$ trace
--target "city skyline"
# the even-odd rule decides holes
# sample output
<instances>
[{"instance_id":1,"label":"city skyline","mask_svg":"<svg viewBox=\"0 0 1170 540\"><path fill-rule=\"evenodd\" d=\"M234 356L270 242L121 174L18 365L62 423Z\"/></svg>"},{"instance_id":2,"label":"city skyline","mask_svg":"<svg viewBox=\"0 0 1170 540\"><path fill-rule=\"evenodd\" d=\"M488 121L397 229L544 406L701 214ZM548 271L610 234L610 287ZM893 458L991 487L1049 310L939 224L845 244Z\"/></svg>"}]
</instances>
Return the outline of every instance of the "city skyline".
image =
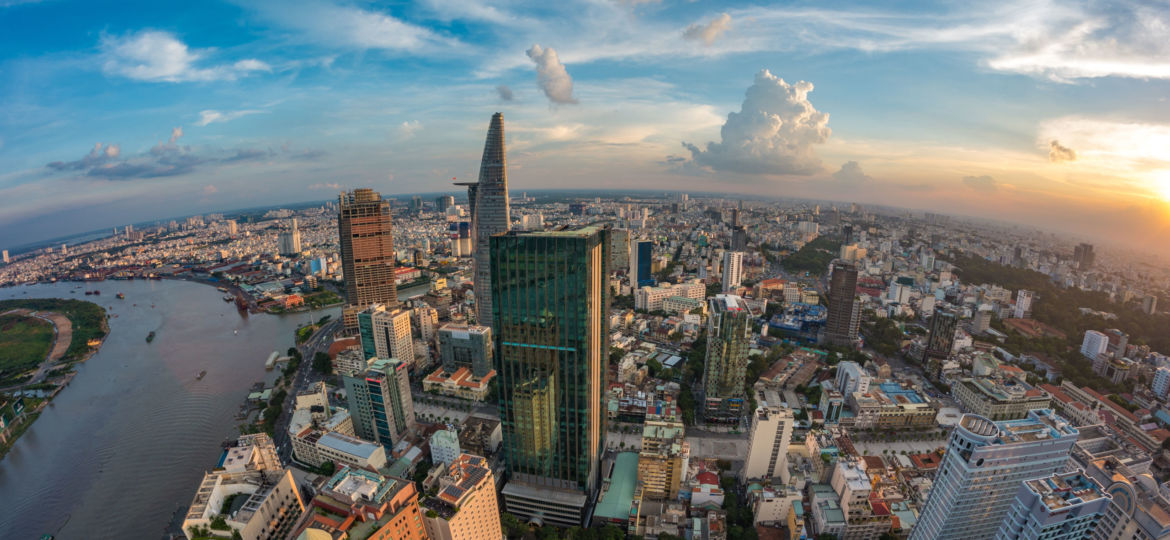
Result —
<instances>
[{"instance_id":1,"label":"city skyline","mask_svg":"<svg viewBox=\"0 0 1170 540\"><path fill-rule=\"evenodd\" d=\"M1164 104L1170 70L1158 29L1166 26L1166 11L1139 4L1079 3L940 7L925 3L901 8L711 5L685 3L603 2L542 8L434 1L390 8L303 0L285 11L274 3L201 5L189 12L123 7L98 17L83 16L93 7L55 2L7 2L3 5L0 95L9 106L0 124L0 245L22 244L28 230L44 231L44 238L101 228L118 219L133 222L242 206L324 199L344 186L370 186L388 195L432 191L440 184L474 176L482 116L500 109L511 120L512 190L583 187L701 190L853 201L988 217L1101 238L1124 234L1124 243L1152 245L1168 231L1170 113ZM61 20L57 12L68 7L79 16Z\"/></svg>"}]
</instances>

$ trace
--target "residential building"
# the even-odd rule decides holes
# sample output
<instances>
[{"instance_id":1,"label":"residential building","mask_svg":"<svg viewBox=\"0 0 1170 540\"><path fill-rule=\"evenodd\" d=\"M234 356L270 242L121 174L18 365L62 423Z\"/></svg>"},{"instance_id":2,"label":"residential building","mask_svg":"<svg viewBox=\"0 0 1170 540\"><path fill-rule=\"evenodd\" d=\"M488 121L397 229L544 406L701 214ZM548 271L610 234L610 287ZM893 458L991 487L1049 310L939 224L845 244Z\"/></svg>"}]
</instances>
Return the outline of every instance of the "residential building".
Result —
<instances>
[{"instance_id":1,"label":"residential building","mask_svg":"<svg viewBox=\"0 0 1170 540\"><path fill-rule=\"evenodd\" d=\"M471 205L472 215L472 233L475 243L473 254L473 282L476 304L476 321L483 326L492 322L492 297L490 270L490 250L489 239L494 235L506 232L511 228L510 203L507 180L504 121L502 113L495 113L491 118L481 161L478 182L474 191L475 202Z\"/></svg>"},{"instance_id":2,"label":"residential building","mask_svg":"<svg viewBox=\"0 0 1170 540\"><path fill-rule=\"evenodd\" d=\"M1145 295L1142 300L1142 311L1148 315L1154 315L1157 311L1157 297L1151 294L1149 295Z\"/></svg>"},{"instance_id":3,"label":"residential building","mask_svg":"<svg viewBox=\"0 0 1170 540\"><path fill-rule=\"evenodd\" d=\"M333 362L334 372L338 375L343 376L353 376L359 373L363 373L369 368L370 362L374 357L366 357L364 350L360 347L354 346L343 350L338 353Z\"/></svg>"},{"instance_id":4,"label":"residential building","mask_svg":"<svg viewBox=\"0 0 1170 540\"><path fill-rule=\"evenodd\" d=\"M945 309L936 309L931 319L931 325L923 355L922 363L926 368L928 374L937 378L941 372L942 365L949 357L952 351L958 320L957 314L953 311Z\"/></svg>"},{"instance_id":5,"label":"residential building","mask_svg":"<svg viewBox=\"0 0 1170 540\"><path fill-rule=\"evenodd\" d=\"M388 309L384 304L373 304L358 314L358 325L363 350L367 358L398 359L413 367L415 357L411 332L410 311L405 309Z\"/></svg>"},{"instance_id":6,"label":"residential building","mask_svg":"<svg viewBox=\"0 0 1170 540\"><path fill-rule=\"evenodd\" d=\"M690 448L685 438L685 428L683 423L647 420L644 424L642 436L642 444L638 459L638 480L642 487L643 497L658 500L677 500L680 486L685 481L689 466Z\"/></svg>"},{"instance_id":7,"label":"residential building","mask_svg":"<svg viewBox=\"0 0 1170 540\"><path fill-rule=\"evenodd\" d=\"M793 409L786 407L776 390L768 389L758 384L755 388L757 407L751 418L748 440L748 453L740 475L741 481L779 479L781 484L788 484L790 476L788 465L788 448L793 434L794 422Z\"/></svg>"},{"instance_id":8,"label":"residential building","mask_svg":"<svg viewBox=\"0 0 1170 540\"><path fill-rule=\"evenodd\" d=\"M463 452L475 455L489 457L494 456L502 443L502 432L500 420L475 416L468 416L464 421L463 425L459 432L460 446Z\"/></svg>"},{"instance_id":9,"label":"residential building","mask_svg":"<svg viewBox=\"0 0 1170 540\"><path fill-rule=\"evenodd\" d=\"M1170 538L1170 497L1166 486L1147 473L1136 473L1111 456L1092 462L1085 473L1105 487L1104 491L1111 499L1109 504L1091 536L1092 540L1159 540Z\"/></svg>"},{"instance_id":10,"label":"residential building","mask_svg":"<svg viewBox=\"0 0 1170 540\"><path fill-rule=\"evenodd\" d=\"M476 378L484 378L493 370L494 365L491 328L489 326L448 323L439 328L439 351L443 370L449 373L453 373L461 367L468 367Z\"/></svg>"},{"instance_id":11,"label":"residential building","mask_svg":"<svg viewBox=\"0 0 1170 540\"><path fill-rule=\"evenodd\" d=\"M491 238L491 269L493 304L493 334L496 346L500 417L503 427L504 453L510 480L503 491L508 511L523 518L538 516L546 523L568 526L581 525L598 488L606 418L601 408L609 348L607 267L608 229L591 226L580 229L497 235Z\"/></svg>"},{"instance_id":12,"label":"residential building","mask_svg":"<svg viewBox=\"0 0 1170 540\"><path fill-rule=\"evenodd\" d=\"M415 422L407 364L397 359L376 359L366 372L343 377L350 412L356 435L360 438L378 443L389 448L396 444L405 435L414 430Z\"/></svg>"},{"instance_id":13,"label":"residential building","mask_svg":"<svg viewBox=\"0 0 1170 540\"><path fill-rule=\"evenodd\" d=\"M722 276L722 291L727 292L732 291L741 284L743 277L743 253L738 251L727 251L723 253Z\"/></svg>"},{"instance_id":14,"label":"residential building","mask_svg":"<svg viewBox=\"0 0 1170 540\"><path fill-rule=\"evenodd\" d=\"M306 508L290 470L283 467L272 440L265 433L240 436L234 445L225 449L216 468L205 474L189 507L181 528L191 540L207 535L196 532L208 528L220 515L228 528L226 535L236 532L246 540L281 540L287 537ZM230 496L233 503L226 509L224 503Z\"/></svg>"},{"instance_id":15,"label":"residential building","mask_svg":"<svg viewBox=\"0 0 1170 540\"><path fill-rule=\"evenodd\" d=\"M1024 418L1030 410L1050 408L1051 400L1050 396L1042 390L1012 378L994 377L962 378L952 385L952 393L965 412L982 416L994 421Z\"/></svg>"},{"instance_id":16,"label":"residential building","mask_svg":"<svg viewBox=\"0 0 1170 540\"><path fill-rule=\"evenodd\" d=\"M836 345L851 346L856 345L860 322L860 305L857 300L856 289L858 271L856 265L835 261L833 267L830 278L828 310L828 315L824 329L824 338L827 343Z\"/></svg>"},{"instance_id":17,"label":"residential building","mask_svg":"<svg viewBox=\"0 0 1170 540\"><path fill-rule=\"evenodd\" d=\"M973 334L980 334L985 332L989 329L992 318L992 312L989 310L978 310L975 314L973 318L971 330Z\"/></svg>"},{"instance_id":18,"label":"residential building","mask_svg":"<svg viewBox=\"0 0 1170 540\"><path fill-rule=\"evenodd\" d=\"M976 539L993 537L1011 507L1021 482L1044 477L1063 470L1078 435L1076 428L1049 410L1033 410L1023 419L995 422L977 415L967 414L962 417L952 433L928 497L910 536L911 540L941 539Z\"/></svg>"},{"instance_id":19,"label":"residential building","mask_svg":"<svg viewBox=\"0 0 1170 540\"><path fill-rule=\"evenodd\" d=\"M1029 318L1031 315L1034 292L1020 288L1017 293L1013 314L1014 318L1021 319Z\"/></svg>"},{"instance_id":20,"label":"residential building","mask_svg":"<svg viewBox=\"0 0 1170 540\"><path fill-rule=\"evenodd\" d=\"M1151 388L1155 395L1162 399L1167 399L1170 395L1170 367L1162 366L1155 371Z\"/></svg>"},{"instance_id":21,"label":"residential building","mask_svg":"<svg viewBox=\"0 0 1170 540\"><path fill-rule=\"evenodd\" d=\"M671 296L662 301L662 310L670 314L680 315L684 315L696 310L704 314L706 313L706 304L703 300L678 296Z\"/></svg>"},{"instance_id":22,"label":"residential building","mask_svg":"<svg viewBox=\"0 0 1170 540\"><path fill-rule=\"evenodd\" d=\"M674 297L678 297L703 301L706 296L706 287L698 281L673 285L665 282L661 287L641 287L635 291L635 308L640 310L651 311L665 310L665 300Z\"/></svg>"},{"instance_id":23,"label":"residential building","mask_svg":"<svg viewBox=\"0 0 1170 540\"><path fill-rule=\"evenodd\" d=\"M710 422L738 422L743 415L746 396L745 381L752 328L752 315L740 296L720 294L708 301L709 310L706 357L702 385L704 417Z\"/></svg>"},{"instance_id":24,"label":"residential building","mask_svg":"<svg viewBox=\"0 0 1170 540\"><path fill-rule=\"evenodd\" d=\"M1060 472L1041 478L1025 481L1020 485L1014 502L996 535L996 540L1077 540L1090 538L1111 502L1111 497L1105 494L1098 483L1078 470L1074 472Z\"/></svg>"},{"instance_id":25,"label":"residential building","mask_svg":"<svg viewBox=\"0 0 1170 540\"><path fill-rule=\"evenodd\" d=\"M483 457L461 454L454 459L444 474L438 478L438 493L423 500L424 522L428 540L501 540L503 535L493 473Z\"/></svg>"},{"instance_id":26,"label":"residential building","mask_svg":"<svg viewBox=\"0 0 1170 540\"><path fill-rule=\"evenodd\" d=\"M296 217L289 220L286 230L282 230L278 235L278 251L280 255L287 256L292 256L299 255L302 250L301 238ZM236 224L233 221L232 226Z\"/></svg>"},{"instance_id":27,"label":"residential building","mask_svg":"<svg viewBox=\"0 0 1170 540\"><path fill-rule=\"evenodd\" d=\"M838 363L835 381L835 388L842 394L847 396L857 392L865 393L869 392L870 384L873 379L857 362L848 361Z\"/></svg>"},{"instance_id":28,"label":"residential building","mask_svg":"<svg viewBox=\"0 0 1170 540\"><path fill-rule=\"evenodd\" d=\"M394 270L395 258L390 202L382 199L379 193L367 188L361 188L339 196L338 230L340 241L340 251L347 305L343 312L345 328L351 332L357 332L357 313L378 302L392 308L398 306L397 289Z\"/></svg>"}]
</instances>

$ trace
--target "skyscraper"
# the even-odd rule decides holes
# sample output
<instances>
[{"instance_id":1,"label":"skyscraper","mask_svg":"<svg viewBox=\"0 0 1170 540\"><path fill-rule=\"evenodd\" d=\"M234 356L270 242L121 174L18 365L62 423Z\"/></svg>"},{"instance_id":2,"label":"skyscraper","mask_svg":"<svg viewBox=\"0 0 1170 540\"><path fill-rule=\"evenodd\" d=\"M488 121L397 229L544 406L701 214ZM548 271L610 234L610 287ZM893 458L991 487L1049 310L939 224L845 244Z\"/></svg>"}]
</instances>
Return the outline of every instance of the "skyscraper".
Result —
<instances>
[{"instance_id":1,"label":"skyscraper","mask_svg":"<svg viewBox=\"0 0 1170 540\"><path fill-rule=\"evenodd\" d=\"M743 277L743 253L736 251L727 251L723 253L722 284L722 291L727 292L739 287Z\"/></svg>"},{"instance_id":2,"label":"skyscraper","mask_svg":"<svg viewBox=\"0 0 1170 540\"><path fill-rule=\"evenodd\" d=\"M854 265L838 261L834 263L830 279L827 320L825 326L825 342L836 345L853 346L857 339L860 321L860 306L856 298L857 269Z\"/></svg>"},{"instance_id":3,"label":"skyscraper","mask_svg":"<svg viewBox=\"0 0 1170 540\"><path fill-rule=\"evenodd\" d=\"M406 363L399 360L379 359L373 362L367 371L343 378L355 434L362 438L390 448L415 427L415 421Z\"/></svg>"},{"instance_id":4,"label":"skyscraper","mask_svg":"<svg viewBox=\"0 0 1170 540\"><path fill-rule=\"evenodd\" d=\"M507 182L504 123L502 113L495 113L491 120L482 157L478 183L469 193L474 190L476 201L472 206L472 233L475 242L473 263L474 273L474 289L478 324L487 325L492 319L492 289L490 285L490 237L510 230L510 212Z\"/></svg>"},{"instance_id":5,"label":"skyscraper","mask_svg":"<svg viewBox=\"0 0 1170 540\"><path fill-rule=\"evenodd\" d=\"M1031 410L1024 419L995 422L979 415L965 414L952 433L929 495L909 540L987 539L994 536L1012 504L1022 482L1048 476L1063 470L1079 431L1051 410Z\"/></svg>"},{"instance_id":6,"label":"skyscraper","mask_svg":"<svg viewBox=\"0 0 1170 540\"><path fill-rule=\"evenodd\" d=\"M646 240L633 242L630 254L630 276L631 286L635 288L653 285L654 281L652 274L653 242Z\"/></svg>"},{"instance_id":7,"label":"skyscraper","mask_svg":"<svg viewBox=\"0 0 1170 540\"><path fill-rule=\"evenodd\" d=\"M731 242L731 250L741 252L747 250L747 233L745 227L738 225L733 228Z\"/></svg>"},{"instance_id":8,"label":"skyscraper","mask_svg":"<svg viewBox=\"0 0 1170 540\"><path fill-rule=\"evenodd\" d=\"M607 229L588 227L580 229L539 232L512 232L490 238L490 270L493 305L493 330L499 386L499 410L503 433L503 450L510 481L503 490L508 512L527 518L540 515L544 522L564 526L579 526L599 486L599 461L606 433L602 397L605 386L605 361L609 350L607 320L609 297L606 283L609 239Z\"/></svg>"},{"instance_id":9,"label":"skyscraper","mask_svg":"<svg viewBox=\"0 0 1170 540\"><path fill-rule=\"evenodd\" d=\"M8 264L10 261L9 253L8 250L3 250L1 255L0 253L0 257L4 264Z\"/></svg>"},{"instance_id":10,"label":"skyscraper","mask_svg":"<svg viewBox=\"0 0 1170 540\"><path fill-rule=\"evenodd\" d=\"M942 364L950 355L954 340L958 319L957 314L952 311L940 308L935 310L931 319L931 323L922 363L926 367L927 373L937 377L941 370Z\"/></svg>"},{"instance_id":11,"label":"skyscraper","mask_svg":"<svg viewBox=\"0 0 1170 540\"><path fill-rule=\"evenodd\" d=\"M777 391L755 386L757 408L751 418L748 453L740 477L745 484L750 480L768 480L779 478L781 484L787 484L790 477L787 465L788 446L793 433L794 423L793 410L784 404Z\"/></svg>"},{"instance_id":12,"label":"skyscraper","mask_svg":"<svg viewBox=\"0 0 1170 540\"><path fill-rule=\"evenodd\" d=\"M297 219L293 218L289 222L286 229L280 232L278 236L278 250L281 255L289 256L298 254L302 251L301 239L298 227Z\"/></svg>"},{"instance_id":13,"label":"skyscraper","mask_svg":"<svg viewBox=\"0 0 1170 540\"><path fill-rule=\"evenodd\" d=\"M710 422L737 422L743 416L746 397L745 380L752 327L752 317L743 299L738 296L721 294L708 300L709 310L706 357L703 380L704 416Z\"/></svg>"},{"instance_id":14,"label":"skyscraper","mask_svg":"<svg viewBox=\"0 0 1170 540\"><path fill-rule=\"evenodd\" d=\"M442 195L444 196L437 197L435 201L436 206L436 210L440 213L445 213L448 208L454 205L454 197L449 195Z\"/></svg>"},{"instance_id":15,"label":"skyscraper","mask_svg":"<svg viewBox=\"0 0 1170 540\"><path fill-rule=\"evenodd\" d=\"M1094 245L1086 243L1081 243L1074 248L1074 252L1073 261L1079 270L1086 271L1091 268L1095 260Z\"/></svg>"},{"instance_id":16,"label":"skyscraper","mask_svg":"<svg viewBox=\"0 0 1170 540\"><path fill-rule=\"evenodd\" d=\"M365 187L339 196L338 228L345 285L347 306L343 311L345 327L350 332L357 330L357 313L374 303L384 304L389 308L397 307L398 303L394 266L395 262L390 203L382 199L378 193Z\"/></svg>"}]
</instances>

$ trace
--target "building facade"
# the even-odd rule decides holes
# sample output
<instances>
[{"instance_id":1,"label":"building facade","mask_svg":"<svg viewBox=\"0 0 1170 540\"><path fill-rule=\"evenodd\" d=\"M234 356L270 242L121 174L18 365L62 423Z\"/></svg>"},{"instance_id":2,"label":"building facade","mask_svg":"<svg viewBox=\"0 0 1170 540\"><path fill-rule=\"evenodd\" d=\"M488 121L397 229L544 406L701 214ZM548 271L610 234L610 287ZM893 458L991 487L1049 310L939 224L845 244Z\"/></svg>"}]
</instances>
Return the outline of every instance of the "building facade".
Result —
<instances>
[{"instance_id":1,"label":"building facade","mask_svg":"<svg viewBox=\"0 0 1170 540\"><path fill-rule=\"evenodd\" d=\"M343 378L355 433L360 438L380 444L385 447L391 447L416 427L409 381L408 367L406 363L395 359L379 359L374 361L366 372Z\"/></svg>"},{"instance_id":2,"label":"building facade","mask_svg":"<svg viewBox=\"0 0 1170 540\"><path fill-rule=\"evenodd\" d=\"M1062 473L1023 482L1009 511L997 533L996 540L1078 540L1090 538L1110 503L1111 498L1105 494L1099 484L1079 471Z\"/></svg>"},{"instance_id":3,"label":"building facade","mask_svg":"<svg viewBox=\"0 0 1170 540\"><path fill-rule=\"evenodd\" d=\"M357 329L357 313L374 303L384 304L392 308L398 305L396 278L394 270L395 256L390 203L382 199L379 193L367 188L361 188L339 196L338 228L347 307L343 310L344 323L347 330L354 333Z\"/></svg>"},{"instance_id":4,"label":"building facade","mask_svg":"<svg viewBox=\"0 0 1170 540\"><path fill-rule=\"evenodd\" d=\"M493 299L493 329L505 458L510 479L503 492L508 510L519 516L565 526L580 525L599 485L599 462L606 432L603 405L608 350L608 229L588 227L580 229L498 235L491 238L491 279Z\"/></svg>"},{"instance_id":5,"label":"building facade","mask_svg":"<svg viewBox=\"0 0 1170 540\"><path fill-rule=\"evenodd\" d=\"M468 367L476 378L486 377L494 368L494 363L491 328L487 326L450 323L441 326L438 332L440 357L443 369L452 374L461 367Z\"/></svg>"},{"instance_id":6,"label":"building facade","mask_svg":"<svg viewBox=\"0 0 1170 540\"><path fill-rule=\"evenodd\" d=\"M704 416L709 422L737 422L745 413L744 406L746 399L745 381L752 328L752 316L740 296L720 294L708 301L709 310L706 357L702 384L704 405Z\"/></svg>"},{"instance_id":7,"label":"building facade","mask_svg":"<svg viewBox=\"0 0 1170 540\"><path fill-rule=\"evenodd\" d=\"M414 351L411 332L410 311L405 309L388 309L384 304L374 304L358 313L358 327L363 351L367 358L398 359L413 367Z\"/></svg>"},{"instance_id":8,"label":"building facade","mask_svg":"<svg viewBox=\"0 0 1170 540\"><path fill-rule=\"evenodd\" d=\"M760 388L757 384L756 391L757 408L752 416L748 439L749 443L748 452L741 474L741 480L745 483L750 480L764 480L779 479L781 484L787 484L790 477L787 459L789 444L793 434L794 420L792 409L785 406L776 390Z\"/></svg>"},{"instance_id":9,"label":"building facade","mask_svg":"<svg viewBox=\"0 0 1170 540\"><path fill-rule=\"evenodd\" d=\"M1078 435L1076 428L1049 410L1033 410L1024 419L995 422L980 416L968 414L963 416L952 433L929 495L910 536L910 540L992 538L1007 514L1022 482L1044 477L1063 470Z\"/></svg>"},{"instance_id":10,"label":"building facade","mask_svg":"<svg viewBox=\"0 0 1170 540\"><path fill-rule=\"evenodd\" d=\"M837 261L834 265L830 278L828 312L824 332L825 341L830 344L848 346L852 346L856 343L860 324L860 306L856 297L856 288L858 272L856 266Z\"/></svg>"},{"instance_id":11,"label":"building facade","mask_svg":"<svg viewBox=\"0 0 1170 540\"><path fill-rule=\"evenodd\" d=\"M722 290L725 292L731 291L736 288L741 284L743 277L743 253L736 251L727 251L723 253L722 276Z\"/></svg>"},{"instance_id":12,"label":"building facade","mask_svg":"<svg viewBox=\"0 0 1170 540\"><path fill-rule=\"evenodd\" d=\"M493 474L484 457L460 454L450 465L445 473L439 477L437 494L426 498L422 503L426 531L428 540L495 540L503 538L502 530Z\"/></svg>"},{"instance_id":13,"label":"building facade","mask_svg":"<svg viewBox=\"0 0 1170 540\"><path fill-rule=\"evenodd\" d=\"M490 284L490 249L489 240L493 235L506 232L510 229L510 204L507 181L504 121L502 113L495 113L491 119L481 162L478 183L474 191L476 201L472 206L472 233L475 243L473 259L473 281L476 303L477 322L483 326L492 322L492 292Z\"/></svg>"}]
</instances>

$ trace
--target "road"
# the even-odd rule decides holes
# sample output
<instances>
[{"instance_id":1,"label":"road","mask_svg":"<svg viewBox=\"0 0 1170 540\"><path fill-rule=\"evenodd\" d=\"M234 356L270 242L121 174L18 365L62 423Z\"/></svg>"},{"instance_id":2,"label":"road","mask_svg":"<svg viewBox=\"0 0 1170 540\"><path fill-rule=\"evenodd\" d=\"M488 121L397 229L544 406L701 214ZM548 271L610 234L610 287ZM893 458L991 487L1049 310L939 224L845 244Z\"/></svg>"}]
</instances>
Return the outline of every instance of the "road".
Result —
<instances>
[{"instance_id":1,"label":"road","mask_svg":"<svg viewBox=\"0 0 1170 540\"><path fill-rule=\"evenodd\" d=\"M291 443L288 436L287 430L295 400L296 394L304 390L310 385L327 377L329 375L319 373L312 369L313 358L317 352L326 352L333 341L333 337L340 328L342 321L338 319L330 321L316 330L312 336L303 343L296 347L303 357L296 373L292 377L292 384L288 386L288 394L274 428L274 442L282 459L287 463L291 458Z\"/></svg>"}]
</instances>

